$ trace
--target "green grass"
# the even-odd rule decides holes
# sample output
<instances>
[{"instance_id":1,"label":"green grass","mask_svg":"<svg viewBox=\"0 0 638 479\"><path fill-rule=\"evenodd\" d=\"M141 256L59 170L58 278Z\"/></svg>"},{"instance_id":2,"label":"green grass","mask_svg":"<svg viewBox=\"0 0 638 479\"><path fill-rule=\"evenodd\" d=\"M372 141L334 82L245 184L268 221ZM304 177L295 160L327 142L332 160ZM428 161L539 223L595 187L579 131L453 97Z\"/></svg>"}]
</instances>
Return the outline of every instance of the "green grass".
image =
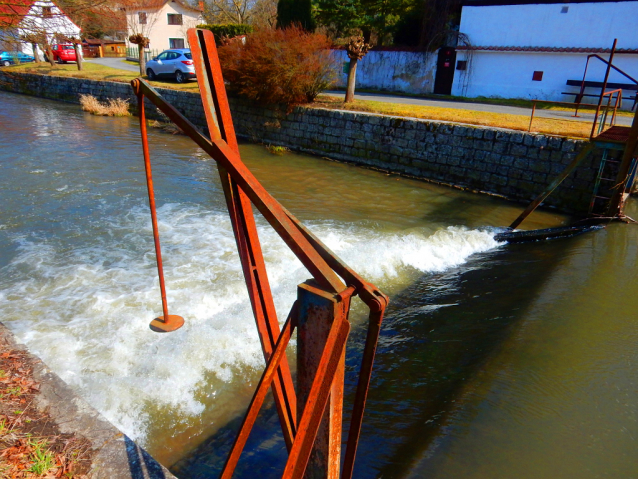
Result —
<instances>
[{"instance_id":1,"label":"green grass","mask_svg":"<svg viewBox=\"0 0 638 479\"><path fill-rule=\"evenodd\" d=\"M273 145L269 145L265 147L270 153L276 155L281 156L288 152L289 148L282 146Z\"/></svg>"},{"instance_id":2,"label":"green grass","mask_svg":"<svg viewBox=\"0 0 638 479\"><path fill-rule=\"evenodd\" d=\"M55 466L54 456L52 452L48 450L48 444L46 440L37 441L30 438L28 443L32 450L30 454L30 460L33 462L28 471L41 476Z\"/></svg>"},{"instance_id":3,"label":"green grass","mask_svg":"<svg viewBox=\"0 0 638 479\"><path fill-rule=\"evenodd\" d=\"M129 83L134 79L139 77L139 73L126 70L117 69L93 63L84 62L82 71L77 70L77 64L56 64L52 66L48 63L29 63L0 68L3 72L13 72L28 73L64 77L83 78L98 81L108 81ZM155 87L198 92L199 88L196 81L190 81L183 84L179 84L169 81L151 81L150 84Z\"/></svg>"}]
</instances>

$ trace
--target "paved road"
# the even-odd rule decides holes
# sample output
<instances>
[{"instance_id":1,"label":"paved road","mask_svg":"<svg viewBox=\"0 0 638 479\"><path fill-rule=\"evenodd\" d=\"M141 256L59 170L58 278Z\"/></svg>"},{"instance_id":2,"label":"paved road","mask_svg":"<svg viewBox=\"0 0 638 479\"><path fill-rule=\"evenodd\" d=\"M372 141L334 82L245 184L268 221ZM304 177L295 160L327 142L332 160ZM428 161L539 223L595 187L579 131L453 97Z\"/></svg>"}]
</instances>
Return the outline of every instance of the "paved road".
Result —
<instances>
[{"instance_id":1,"label":"paved road","mask_svg":"<svg viewBox=\"0 0 638 479\"><path fill-rule=\"evenodd\" d=\"M85 59L86 62L99 64L105 66L117 69L129 71L139 72L139 66L126 63L124 58L91 58L89 59Z\"/></svg>"},{"instance_id":2,"label":"paved road","mask_svg":"<svg viewBox=\"0 0 638 479\"><path fill-rule=\"evenodd\" d=\"M458 109L476 111L531 116L531 108L509 106L479 103L453 101L441 99L429 99L413 97L406 97L394 95L386 95L366 93L355 93L355 99L367 100L385 102L399 104L406 104ZM573 112L546 110L542 110L536 109L535 116L548 118L577 120L581 121L592 122L594 117L594 113L579 113L579 118L573 118ZM618 125L630 126L632 121L632 117L618 116L617 121ZM343 97L345 93L336 91L327 91L323 93L333 96Z\"/></svg>"}]
</instances>

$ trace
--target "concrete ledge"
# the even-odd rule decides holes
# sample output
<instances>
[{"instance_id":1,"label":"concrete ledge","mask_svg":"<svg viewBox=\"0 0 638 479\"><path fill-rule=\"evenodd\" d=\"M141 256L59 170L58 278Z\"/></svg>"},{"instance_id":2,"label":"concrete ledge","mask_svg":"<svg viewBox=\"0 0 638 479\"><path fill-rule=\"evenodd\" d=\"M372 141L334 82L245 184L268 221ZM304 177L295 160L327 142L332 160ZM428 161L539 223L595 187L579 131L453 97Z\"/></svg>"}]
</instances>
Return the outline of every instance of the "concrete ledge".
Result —
<instances>
[{"instance_id":1,"label":"concrete ledge","mask_svg":"<svg viewBox=\"0 0 638 479\"><path fill-rule=\"evenodd\" d=\"M40 385L40 392L36 396L37 408L47 412L63 433L73 433L82 436L91 442L93 452L91 469L88 476L92 479L172 479L176 478L143 449L109 422L97 411L76 394L61 378L51 371L44 362L29 352L26 346L17 342L16 338L4 324L0 323L0 328L10 348L25 351L33 360L34 366L33 377Z\"/></svg>"}]
</instances>

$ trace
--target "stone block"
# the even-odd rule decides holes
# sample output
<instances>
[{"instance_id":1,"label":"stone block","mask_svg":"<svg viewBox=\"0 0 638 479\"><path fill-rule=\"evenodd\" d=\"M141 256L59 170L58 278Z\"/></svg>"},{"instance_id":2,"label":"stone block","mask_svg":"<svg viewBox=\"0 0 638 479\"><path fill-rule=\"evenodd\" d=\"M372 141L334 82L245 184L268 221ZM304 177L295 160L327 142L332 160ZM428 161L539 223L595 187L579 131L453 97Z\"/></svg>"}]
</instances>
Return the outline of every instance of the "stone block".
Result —
<instances>
[{"instance_id":1,"label":"stone block","mask_svg":"<svg viewBox=\"0 0 638 479\"><path fill-rule=\"evenodd\" d=\"M476 139L482 139L484 135L484 130L481 128L473 128L473 137Z\"/></svg>"},{"instance_id":2,"label":"stone block","mask_svg":"<svg viewBox=\"0 0 638 479\"><path fill-rule=\"evenodd\" d=\"M512 144L509 152L511 155L518 156L526 156L527 154L527 147L521 144Z\"/></svg>"},{"instance_id":3,"label":"stone block","mask_svg":"<svg viewBox=\"0 0 638 479\"><path fill-rule=\"evenodd\" d=\"M511 143L518 144L522 144L523 142L524 134L520 132L514 132L510 134L509 138L509 142Z\"/></svg>"},{"instance_id":4,"label":"stone block","mask_svg":"<svg viewBox=\"0 0 638 479\"><path fill-rule=\"evenodd\" d=\"M549 137L548 140L548 147L554 150L560 150L562 146L562 142L563 142L562 138L554 137Z\"/></svg>"}]
</instances>

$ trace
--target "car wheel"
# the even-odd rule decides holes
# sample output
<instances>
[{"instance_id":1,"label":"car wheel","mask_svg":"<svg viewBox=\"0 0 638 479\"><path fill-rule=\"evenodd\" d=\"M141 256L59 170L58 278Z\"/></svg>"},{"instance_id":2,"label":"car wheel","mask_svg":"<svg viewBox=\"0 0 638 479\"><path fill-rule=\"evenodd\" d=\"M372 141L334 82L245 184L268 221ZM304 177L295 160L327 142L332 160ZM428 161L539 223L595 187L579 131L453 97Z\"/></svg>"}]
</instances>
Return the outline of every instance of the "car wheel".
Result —
<instances>
[{"instance_id":1,"label":"car wheel","mask_svg":"<svg viewBox=\"0 0 638 479\"><path fill-rule=\"evenodd\" d=\"M3 60L5 61L2 61L2 65L6 67L6 66L10 66L11 62L7 60Z\"/></svg>"},{"instance_id":2,"label":"car wheel","mask_svg":"<svg viewBox=\"0 0 638 479\"><path fill-rule=\"evenodd\" d=\"M155 73L151 68L147 69L147 74L148 80L153 81L157 78Z\"/></svg>"},{"instance_id":3,"label":"car wheel","mask_svg":"<svg viewBox=\"0 0 638 479\"><path fill-rule=\"evenodd\" d=\"M186 77L183 72L182 72L178 70L175 74L175 79L177 83L183 83L186 81Z\"/></svg>"}]
</instances>

